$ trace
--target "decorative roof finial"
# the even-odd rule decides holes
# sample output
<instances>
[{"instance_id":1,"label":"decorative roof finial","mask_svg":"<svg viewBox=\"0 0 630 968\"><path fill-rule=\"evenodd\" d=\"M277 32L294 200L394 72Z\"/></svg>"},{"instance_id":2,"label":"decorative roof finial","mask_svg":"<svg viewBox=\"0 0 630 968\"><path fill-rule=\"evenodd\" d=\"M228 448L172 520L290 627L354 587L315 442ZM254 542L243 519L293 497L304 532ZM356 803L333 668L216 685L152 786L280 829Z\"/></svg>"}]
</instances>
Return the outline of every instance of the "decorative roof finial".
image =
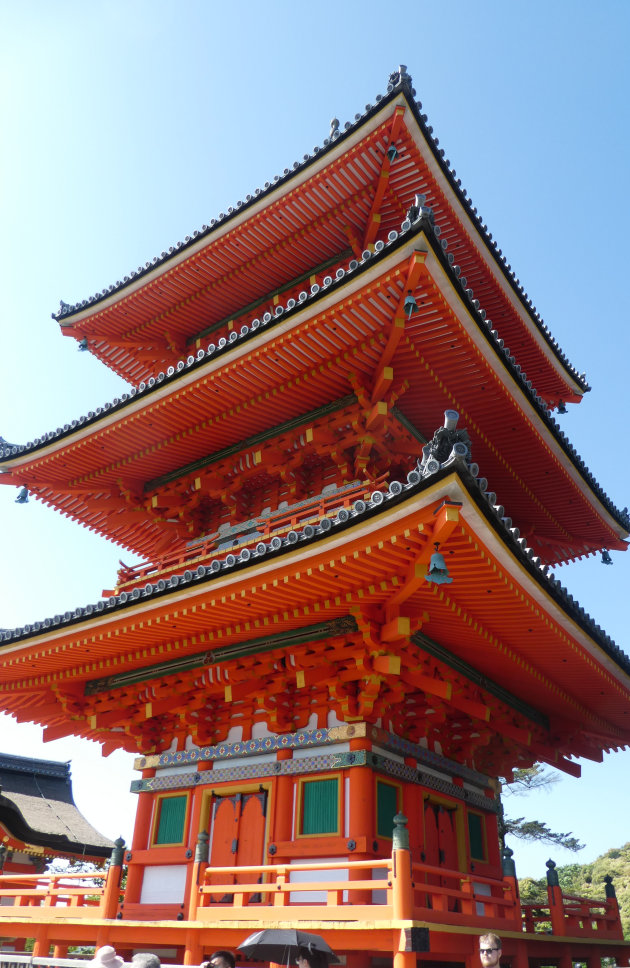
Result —
<instances>
[{"instance_id":1,"label":"decorative roof finial","mask_svg":"<svg viewBox=\"0 0 630 968\"><path fill-rule=\"evenodd\" d=\"M423 478L435 473L446 464L462 458L469 466L471 461L471 444L468 432L464 429L457 430L459 415L456 410L445 410L444 415L444 425L436 430L432 438L423 448L423 458L418 464L418 470Z\"/></svg>"},{"instance_id":2,"label":"decorative roof finial","mask_svg":"<svg viewBox=\"0 0 630 968\"><path fill-rule=\"evenodd\" d=\"M340 121L336 118L332 118L330 124L330 130L329 139L332 141L339 137L340 134L339 129Z\"/></svg>"}]
</instances>

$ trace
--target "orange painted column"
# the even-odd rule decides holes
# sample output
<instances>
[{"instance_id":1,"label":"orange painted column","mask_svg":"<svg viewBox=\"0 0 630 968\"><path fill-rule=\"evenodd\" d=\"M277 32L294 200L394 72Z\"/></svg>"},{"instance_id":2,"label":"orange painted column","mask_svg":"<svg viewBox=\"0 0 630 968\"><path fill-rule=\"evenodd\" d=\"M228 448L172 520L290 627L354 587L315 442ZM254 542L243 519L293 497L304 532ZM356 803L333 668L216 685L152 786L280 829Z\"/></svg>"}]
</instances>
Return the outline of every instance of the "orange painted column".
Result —
<instances>
[{"instance_id":1,"label":"orange painted column","mask_svg":"<svg viewBox=\"0 0 630 968\"><path fill-rule=\"evenodd\" d=\"M573 963L570 946L568 945L563 945L561 951L560 955L558 959L558 968L573 968Z\"/></svg>"},{"instance_id":2,"label":"orange painted column","mask_svg":"<svg viewBox=\"0 0 630 968\"><path fill-rule=\"evenodd\" d=\"M374 775L371 768L364 766L358 766L349 768L349 810L348 843L366 843L366 852L348 852L349 860L370 860L373 856L372 845L375 838L375 792ZM355 952L347 956L348 968L365 968L371 957L362 952ZM370 902L370 893L351 889L348 893L348 903L353 904L365 904ZM365 739L350 740L350 751L353 752L371 749L371 744ZM368 870L356 871L351 868L349 872L349 880L369 880L372 873Z\"/></svg>"},{"instance_id":3,"label":"orange painted column","mask_svg":"<svg viewBox=\"0 0 630 968\"><path fill-rule=\"evenodd\" d=\"M272 809L271 813L269 835L271 843L287 842L292 839L293 826L294 780L292 776L282 775L277 777L272 789ZM282 863L290 859L285 852L279 851L265 860L270 863ZM277 751L277 758L278 762L292 759L292 751L287 749Z\"/></svg>"},{"instance_id":4,"label":"orange painted column","mask_svg":"<svg viewBox=\"0 0 630 968\"><path fill-rule=\"evenodd\" d=\"M48 935L46 926L40 926L36 934L32 954L33 958L41 958L48 957L49 953L49 948Z\"/></svg>"},{"instance_id":5,"label":"orange painted column","mask_svg":"<svg viewBox=\"0 0 630 968\"><path fill-rule=\"evenodd\" d=\"M527 951L527 943L523 942L517 941L514 955L511 962L511 968L529 968L529 961Z\"/></svg>"},{"instance_id":6,"label":"orange painted column","mask_svg":"<svg viewBox=\"0 0 630 968\"><path fill-rule=\"evenodd\" d=\"M349 838L358 841L362 836L366 838L367 843L371 848L371 843L375 836L375 794L374 775L372 769L366 766L358 766L349 768ZM367 751L371 750L371 743L364 739L351 740L349 744L350 752Z\"/></svg>"},{"instance_id":7,"label":"orange painted column","mask_svg":"<svg viewBox=\"0 0 630 968\"><path fill-rule=\"evenodd\" d=\"M203 955L203 948L199 941L197 932L192 931L187 933L183 959L183 965L199 965Z\"/></svg>"},{"instance_id":8,"label":"orange painted column","mask_svg":"<svg viewBox=\"0 0 630 968\"><path fill-rule=\"evenodd\" d=\"M403 784L401 810L408 819L408 830L411 855L416 862L420 860L420 854L423 842L423 790L418 784ZM405 757L405 765L417 770L417 761L412 757Z\"/></svg>"},{"instance_id":9,"label":"orange painted column","mask_svg":"<svg viewBox=\"0 0 630 968\"><path fill-rule=\"evenodd\" d=\"M411 856L409 848L409 836L406 827L406 819L401 813L394 818L394 831L392 857L392 915L394 921L411 921L413 916L413 893L411 869ZM393 968L416 968L417 956L415 952L400 950L400 940L404 935L399 927L394 933L394 937L400 939L394 944L393 959Z\"/></svg>"},{"instance_id":10,"label":"orange painted column","mask_svg":"<svg viewBox=\"0 0 630 968\"><path fill-rule=\"evenodd\" d=\"M138 803L130 852L132 859L128 866L125 898L130 903L138 903L140 898L144 867L133 862L133 852L137 850L143 850L148 847L151 833L151 823L155 794L151 792L145 792L138 795ZM150 779L156 775L156 769L147 769L142 772L142 779Z\"/></svg>"},{"instance_id":11,"label":"orange painted column","mask_svg":"<svg viewBox=\"0 0 630 968\"><path fill-rule=\"evenodd\" d=\"M132 850L146 849L149 843L151 818L154 799L154 793L150 792L143 792L138 795L138 803L131 846ZM149 779L155 777L156 773L156 769L147 769L142 771L142 779Z\"/></svg>"}]
</instances>

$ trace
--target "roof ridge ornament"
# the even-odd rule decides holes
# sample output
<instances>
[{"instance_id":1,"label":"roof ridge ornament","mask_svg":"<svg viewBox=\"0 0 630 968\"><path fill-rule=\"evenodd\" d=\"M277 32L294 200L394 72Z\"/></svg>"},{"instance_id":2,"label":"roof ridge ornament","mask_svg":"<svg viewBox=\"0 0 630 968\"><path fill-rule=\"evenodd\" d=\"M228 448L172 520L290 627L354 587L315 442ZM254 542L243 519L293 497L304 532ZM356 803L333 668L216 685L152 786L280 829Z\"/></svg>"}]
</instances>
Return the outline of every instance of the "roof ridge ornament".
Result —
<instances>
[{"instance_id":1,"label":"roof ridge ornament","mask_svg":"<svg viewBox=\"0 0 630 968\"><path fill-rule=\"evenodd\" d=\"M400 64L398 70L390 74L387 87L387 92L390 93L394 91L397 86L405 87L412 97L415 97L416 92L412 85L412 77L408 74L406 65Z\"/></svg>"},{"instance_id":2,"label":"roof ridge ornament","mask_svg":"<svg viewBox=\"0 0 630 968\"><path fill-rule=\"evenodd\" d=\"M422 217L427 217L433 226L434 223L434 213L432 208L425 205L426 199L426 195L417 192L414 197L414 201L408 210L406 216L408 220L412 223Z\"/></svg>"},{"instance_id":3,"label":"roof ridge ornament","mask_svg":"<svg viewBox=\"0 0 630 968\"><path fill-rule=\"evenodd\" d=\"M467 429L456 429L460 413L454 410L444 410L444 425L436 430L431 440L424 445L422 459L418 461L417 468L423 479L438 472L441 468L459 460L463 460L469 468L471 461L471 442Z\"/></svg>"}]
</instances>

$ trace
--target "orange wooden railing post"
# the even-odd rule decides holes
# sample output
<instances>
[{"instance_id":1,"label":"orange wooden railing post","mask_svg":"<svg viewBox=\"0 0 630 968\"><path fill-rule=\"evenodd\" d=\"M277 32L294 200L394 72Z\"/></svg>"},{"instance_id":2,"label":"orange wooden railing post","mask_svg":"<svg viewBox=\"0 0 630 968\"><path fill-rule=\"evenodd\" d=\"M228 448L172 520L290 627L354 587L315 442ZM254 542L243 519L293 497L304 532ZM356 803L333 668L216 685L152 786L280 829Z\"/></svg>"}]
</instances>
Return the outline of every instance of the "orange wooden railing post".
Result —
<instances>
[{"instance_id":1,"label":"orange wooden railing post","mask_svg":"<svg viewBox=\"0 0 630 968\"><path fill-rule=\"evenodd\" d=\"M288 897L287 892L282 890L282 888L287 882L287 872L285 866L278 866L275 882L273 886L274 890L273 903L274 906L283 906L287 904Z\"/></svg>"},{"instance_id":2,"label":"orange wooden railing post","mask_svg":"<svg viewBox=\"0 0 630 968\"><path fill-rule=\"evenodd\" d=\"M548 899L552 929L553 934L559 936L566 936L566 929L562 891L559 885L558 875L555 869L556 865L553 860L549 860L545 863L548 869L547 874L547 887Z\"/></svg>"},{"instance_id":3,"label":"orange wooden railing post","mask_svg":"<svg viewBox=\"0 0 630 968\"><path fill-rule=\"evenodd\" d=\"M611 875L604 876L605 887L606 907L605 930L608 935L616 939L623 939L623 929L621 921L619 906L617 901L615 888L613 884Z\"/></svg>"},{"instance_id":4,"label":"orange wooden railing post","mask_svg":"<svg viewBox=\"0 0 630 968\"><path fill-rule=\"evenodd\" d=\"M520 903L520 898L518 881L513 856L513 851L508 847L504 847L502 857L502 869L504 884L504 896L513 902L512 906L504 909L504 916L509 920L513 920L517 922L516 930L520 929L522 922L522 913Z\"/></svg>"},{"instance_id":5,"label":"orange wooden railing post","mask_svg":"<svg viewBox=\"0 0 630 968\"><path fill-rule=\"evenodd\" d=\"M413 919L413 892L411 858L409 846L409 834L406 826L408 818L398 813L394 818L394 825L392 852L392 915L394 921L409 922ZM417 957L413 951L407 949L407 940L411 935L410 926L401 925L395 926L394 935L393 968L415 968Z\"/></svg>"},{"instance_id":6,"label":"orange wooden railing post","mask_svg":"<svg viewBox=\"0 0 630 968\"><path fill-rule=\"evenodd\" d=\"M203 884L205 871L208 867L209 855L209 834L202 830L197 837L192 875L188 899L186 905L186 912L185 916L188 921L195 920L197 916L197 908L203 904L203 896L200 892L200 888Z\"/></svg>"},{"instance_id":7,"label":"orange wooden railing post","mask_svg":"<svg viewBox=\"0 0 630 968\"><path fill-rule=\"evenodd\" d=\"M112 851L110 867L107 872L105 885L99 908L99 917L106 919L115 919L120 899L120 891L122 878L125 843L122 838L118 838Z\"/></svg>"}]
</instances>

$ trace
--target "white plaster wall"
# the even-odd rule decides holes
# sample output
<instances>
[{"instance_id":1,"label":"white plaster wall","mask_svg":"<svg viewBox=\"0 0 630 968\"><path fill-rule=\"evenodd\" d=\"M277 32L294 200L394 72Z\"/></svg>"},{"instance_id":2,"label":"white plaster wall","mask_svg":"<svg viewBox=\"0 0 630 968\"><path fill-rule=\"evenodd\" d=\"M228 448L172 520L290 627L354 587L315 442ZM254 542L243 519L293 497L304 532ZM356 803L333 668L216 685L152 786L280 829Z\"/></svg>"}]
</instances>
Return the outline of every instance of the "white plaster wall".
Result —
<instances>
[{"instance_id":1,"label":"white plaster wall","mask_svg":"<svg viewBox=\"0 0 630 968\"><path fill-rule=\"evenodd\" d=\"M350 873L347 869L324 869L313 871L292 871L290 875L290 882L298 884L302 882L314 882L347 881ZM291 891L289 900L301 903L326 903L327 897L326 891L306 890L308 891ZM334 857L330 858L317 858L317 863L333 863L346 861L346 857ZM303 862L303 858L290 861L291 864L298 864ZM343 891L343 900L347 902L347 891Z\"/></svg>"},{"instance_id":2,"label":"white plaster wall","mask_svg":"<svg viewBox=\"0 0 630 968\"><path fill-rule=\"evenodd\" d=\"M184 899L187 865L157 865L145 868L143 879L140 903L182 903Z\"/></svg>"}]
</instances>

